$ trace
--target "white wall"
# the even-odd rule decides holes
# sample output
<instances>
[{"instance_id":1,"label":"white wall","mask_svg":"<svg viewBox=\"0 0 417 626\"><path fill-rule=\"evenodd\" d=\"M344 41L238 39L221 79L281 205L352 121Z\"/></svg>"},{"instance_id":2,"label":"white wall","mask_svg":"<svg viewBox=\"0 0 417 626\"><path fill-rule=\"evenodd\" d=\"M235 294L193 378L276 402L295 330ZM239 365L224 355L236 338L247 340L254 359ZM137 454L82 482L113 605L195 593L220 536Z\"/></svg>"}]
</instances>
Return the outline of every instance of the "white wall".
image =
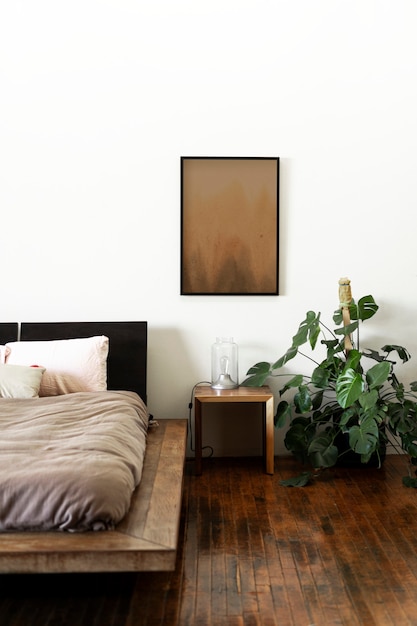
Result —
<instances>
[{"instance_id":1,"label":"white wall","mask_svg":"<svg viewBox=\"0 0 417 626\"><path fill-rule=\"evenodd\" d=\"M159 418L186 416L192 385L210 376L210 346L216 335L232 335L239 344L241 375L257 360L275 360L287 347L300 319L309 307L331 313L338 305L338 277L350 276L355 298L371 292L382 307L371 333L379 346L388 341L405 344L415 357L403 372L409 381L417 377L417 335L413 329L417 309L416 230L417 60L415 0L212 0L208 3L197 0L74 0L70 2L16 0L2 3L0 26L0 119L1 295L0 321L95 320L147 319L149 323L149 409ZM180 156L281 156L280 297L180 297ZM230 431L226 442L219 428L212 433L215 453L242 452L238 431ZM251 452L251 433L244 451Z\"/></svg>"}]
</instances>

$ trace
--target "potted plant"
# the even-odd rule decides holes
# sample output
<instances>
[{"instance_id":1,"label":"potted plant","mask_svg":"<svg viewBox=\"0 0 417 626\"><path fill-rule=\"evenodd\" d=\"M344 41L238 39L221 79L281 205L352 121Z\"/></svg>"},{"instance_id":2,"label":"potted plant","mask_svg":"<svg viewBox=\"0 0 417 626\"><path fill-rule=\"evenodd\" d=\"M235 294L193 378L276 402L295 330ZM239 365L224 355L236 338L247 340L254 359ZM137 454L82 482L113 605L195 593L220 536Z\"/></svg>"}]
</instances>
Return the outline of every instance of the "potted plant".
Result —
<instances>
[{"instance_id":1,"label":"potted plant","mask_svg":"<svg viewBox=\"0 0 417 626\"><path fill-rule=\"evenodd\" d=\"M382 462L388 438L410 456L410 473L403 479L404 485L417 487L417 479L411 470L417 463L417 395L417 382L412 382L407 390L395 372L396 362L391 355L406 363L411 356L405 347L394 344L385 345L380 349L363 349L360 345L360 325L373 317L379 308L371 294L363 297L356 303L351 296L349 279L340 279L339 284L339 308L334 312L333 321L336 327L332 330L323 323L320 312L308 311L285 354L273 363L259 362L247 371L248 378L241 384L248 386L261 386L271 377L285 377L286 381L279 391L280 400L275 417L276 427L289 425L285 438L285 446L303 463L309 463L313 469L282 483L303 486L323 469L336 465L352 454L363 463L373 462L378 465ZM297 355L302 355L312 363L311 375L300 374L290 375L282 373L282 368ZM314 353L322 346L324 357L317 360ZM301 347L309 344L311 355L300 351Z\"/></svg>"}]
</instances>

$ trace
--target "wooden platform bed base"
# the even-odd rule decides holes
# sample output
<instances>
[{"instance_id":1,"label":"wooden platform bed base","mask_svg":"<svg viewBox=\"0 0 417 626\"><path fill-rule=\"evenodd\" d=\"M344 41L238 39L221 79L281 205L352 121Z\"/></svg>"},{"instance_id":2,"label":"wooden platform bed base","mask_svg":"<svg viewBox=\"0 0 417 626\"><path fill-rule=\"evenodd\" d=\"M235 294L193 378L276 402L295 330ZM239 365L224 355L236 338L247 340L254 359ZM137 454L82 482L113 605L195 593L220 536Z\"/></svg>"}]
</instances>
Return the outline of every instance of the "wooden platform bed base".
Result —
<instances>
[{"instance_id":1,"label":"wooden platform bed base","mask_svg":"<svg viewBox=\"0 0 417 626\"><path fill-rule=\"evenodd\" d=\"M159 425L149 429L142 481L133 496L131 508L128 515L114 531L78 533L45 532L35 533L10 533L0 534L0 573L47 573L131 571L161 571L174 570L179 530L187 424L187 420L160 420Z\"/></svg>"},{"instance_id":2,"label":"wooden platform bed base","mask_svg":"<svg viewBox=\"0 0 417 626\"><path fill-rule=\"evenodd\" d=\"M187 420L183 419L158 420L158 425L150 426L141 483L134 493L129 513L114 531L76 533L58 532L34 532L0 533L0 573L55 573L90 572L166 571L175 569L175 565L180 519L187 432ZM122 337L121 350L133 349L136 358L139 345L144 369L141 376L141 395L146 397L146 322L116 323L97 323L56 325L47 324L25 325L29 328L36 325L37 329L32 339L48 339L89 336L93 334L107 334L110 338L109 360L120 353L116 345ZM0 343L14 340L9 332L11 325L0 324ZM117 382L109 385L110 389L124 388ZM137 335L138 328L140 332L139 343L132 337L132 331ZM38 336L39 326L43 326L43 332ZM132 386L127 385L127 389L136 390ZM128 373L133 370L127 365ZM65 325L65 333L60 327ZM139 371L135 365L135 372Z\"/></svg>"}]
</instances>

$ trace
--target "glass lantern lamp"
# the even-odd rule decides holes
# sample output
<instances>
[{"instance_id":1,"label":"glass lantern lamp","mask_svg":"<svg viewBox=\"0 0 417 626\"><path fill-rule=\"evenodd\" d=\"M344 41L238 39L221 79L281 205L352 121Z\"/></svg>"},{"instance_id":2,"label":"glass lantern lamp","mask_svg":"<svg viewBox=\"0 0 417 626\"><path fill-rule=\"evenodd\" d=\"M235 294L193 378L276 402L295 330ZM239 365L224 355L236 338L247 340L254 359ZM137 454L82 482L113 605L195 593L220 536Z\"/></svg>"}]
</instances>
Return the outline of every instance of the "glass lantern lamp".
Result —
<instances>
[{"instance_id":1,"label":"glass lantern lamp","mask_svg":"<svg viewBox=\"0 0 417 626\"><path fill-rule=\"evenodd\" d=\"M211 382L211 387L218 390L227 389L233 389L238 387L238 347L231 337L217 337L215 342L212 347L211 359L212 371Z\"/></svg>"}]
</instances>

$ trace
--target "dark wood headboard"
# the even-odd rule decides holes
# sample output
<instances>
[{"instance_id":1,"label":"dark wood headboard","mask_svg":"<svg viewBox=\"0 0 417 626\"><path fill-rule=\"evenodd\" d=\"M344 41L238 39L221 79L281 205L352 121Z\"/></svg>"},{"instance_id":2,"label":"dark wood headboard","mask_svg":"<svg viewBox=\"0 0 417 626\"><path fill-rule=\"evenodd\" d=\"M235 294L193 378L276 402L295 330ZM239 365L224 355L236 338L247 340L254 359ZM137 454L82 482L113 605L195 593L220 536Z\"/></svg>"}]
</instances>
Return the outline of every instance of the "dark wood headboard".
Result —
<instances>
[{"instance_id":1,"label":"dark wood headboard","mask_svg":"<svg viewBox=\"0 0 417 626\"><path fill-rule=\"evenodd\" d=\"M9 342L16 341L18 337L18 323L0 323L0 345L3 345Z\"/></svg>"},{"instance_id":2,"label":"dark wood headboard","mask_svg":"<svg viewBox=\"0 0 417 626\"><path fill-rule=\"evenodd\" d=\"M115 390L125 390L137 392L146 404L147 400L147 321L135 321L131 322L57 322L21 323L20 328L20 341L47 340L82 338L100 335L109 336L109 352L107 368L108 389ZM19 330L19 323L0 323L0 344L18 340Z\"/></svg>"}]
</instances>

